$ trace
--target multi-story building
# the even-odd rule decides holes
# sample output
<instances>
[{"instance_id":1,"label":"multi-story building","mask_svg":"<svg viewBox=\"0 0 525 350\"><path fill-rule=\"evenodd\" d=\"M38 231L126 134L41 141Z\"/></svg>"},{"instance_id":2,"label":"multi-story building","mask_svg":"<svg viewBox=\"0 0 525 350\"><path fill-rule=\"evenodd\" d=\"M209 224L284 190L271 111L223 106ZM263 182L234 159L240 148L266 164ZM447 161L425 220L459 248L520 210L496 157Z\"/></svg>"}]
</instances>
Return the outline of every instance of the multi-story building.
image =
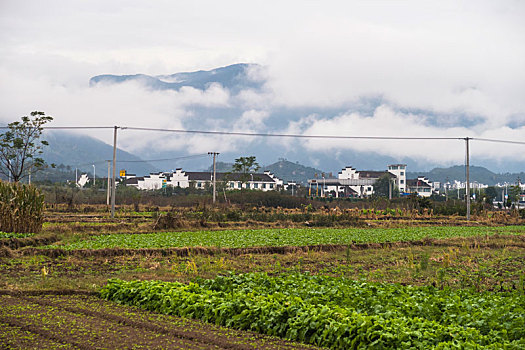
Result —
<instances>
[{"instance_id":1,"label":"multi-story building","mask_svg":"<svg viewBox=\"0 0 525 350\"><path fill-rule=\"evenodd\" d=\"M406 169L407 165L405 164L394 164L392 165L388 165L388 171L393 174L394 174L396 178L395 181L395 186L400 190L398 191L402 193L406 192Z\"/></svg>"},{"instance_id":2,"label":"multi-story building","mask_svg":"<svg viewBox=\"0 0 525 350\"><path fill-rule=\"evenodd\" d=\"M406 173L407 164L393 164L387 166L388 171L359 171L352 167L346 167L339 172L337 178L332 178L312 179L308 181L311 195L323 196L330 195L337 197L370 197L374 192L374 186L377 181L385 175L389 177L393 188L397 188L401 194L415 193L420 196L429 197L433 192L433 183L426 178L422 177L412 180L407 180Z\"/></svg>"}]
</instances>

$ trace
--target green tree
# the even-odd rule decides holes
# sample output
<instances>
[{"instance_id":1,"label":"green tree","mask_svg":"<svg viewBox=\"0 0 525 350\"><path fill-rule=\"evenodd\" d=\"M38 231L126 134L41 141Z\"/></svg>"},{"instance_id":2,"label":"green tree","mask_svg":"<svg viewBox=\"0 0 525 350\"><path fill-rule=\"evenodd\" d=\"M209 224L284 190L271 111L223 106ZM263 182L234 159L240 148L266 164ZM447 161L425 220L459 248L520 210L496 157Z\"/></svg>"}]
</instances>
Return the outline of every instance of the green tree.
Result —
<instances>
[{"instance_id":1,"label":"green tree","mask_svg":"<svg viewBox=\"0 0 525 350\"><path fill-rule=\"evenodd\" d=\"M389 196L389 186L392 186L392 197L398 197L399 195L399 191L397 187L395 187L389 174L386 174L382 176L374 183L374 197L384 197L388 198Z\"/></svg>"},{"instance_id":2,"label":"green tree","mask_svg":"<svg viewBox=\"0 0 525 350\"><path fill-rule=\"evenodd\" d=\"M256 160L256 156L250 156L248 157L241 157L236 159L234 164L232 168L232 172L239 173L239 181L244 184L250 180L255 172L260 169L260 167Z\"/></svg>"},{"instance_id":3,"label":"green tree","mask_svg":"<svg viewBox=\"0 0 525 350\"><path fill-rule=\"evenodd\" d=\"M484 194L485 202L488 204L492 205L496 197L497 199L498 193L498 192L494 186L491 186L484 189Z\"/></svg>"},{"instance_id":4,"label":"green tree","mask_svg":"<svg viewBox=\"0 0 525 350\"><path fill-rule=\"evenodd\" d=\"M508 192L508 206L511 206L513 202L514 203L517 203L519 200L520 195L521 191L520 187L517 185L513 185L515 186L510 186Z\"/></svg>"},{"instance_id":5,"label":"green tree","mask_svg":"<svg viewBox=\"0 0 525 350\"><path fill-rule=\"evenodd\" d=\"M53 120L51 116L46 116L44 112L33 111L30 116L23 116L20 121L13 122L8 124L6 132L0 134L0 173L11 179L16 183L30 174L40 170L45 166L45 160L39 156L43 153L43 148L48 145L48 142L40 139L43 131L43 125Z\"/></svg>"}]
</instances>

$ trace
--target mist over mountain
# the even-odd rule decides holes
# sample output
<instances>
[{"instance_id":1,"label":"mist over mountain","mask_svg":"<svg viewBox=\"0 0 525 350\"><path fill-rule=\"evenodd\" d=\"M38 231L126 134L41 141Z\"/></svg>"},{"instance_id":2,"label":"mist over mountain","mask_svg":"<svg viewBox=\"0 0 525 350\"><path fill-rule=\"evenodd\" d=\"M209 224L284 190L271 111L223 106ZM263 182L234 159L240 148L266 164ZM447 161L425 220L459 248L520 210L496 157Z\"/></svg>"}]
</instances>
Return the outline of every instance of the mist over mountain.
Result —
<instances>
[{"instance_id":1,"label":"mist over mountain","mask_svg":"<svg viewBox=\"0 0 525 350\"><path fill-rule=\"evenodd\" d=\"M234 93L236 93L244 89L261 89L262 82L249 78L249 69L257 67L259 65L240 63L207 71L202 70L194 72L182 72L169 75L165 75L151 76L143 74L125 75L114 75L108 74L92 77L89 82L90 87L100 83L107 84L117 84L132 81L138 81L146 87L153 90L177 90L183 87L190 87L201 90L208 88L212 84L218 84Z\"/></svg>"},{"instance_id":2,"label":"mist over mountain","mask_svg":"<svg viewBox=\"0 0 525 350\"><path fill-rule=\"evenodd\" d=\"M107 177L107 160L113 160L113 146L107 144L95 138L86 135L76 134L60 131L45 131L43 138L49 142L49 146L44 148L43 157L48 164L63 165L72 167L73 169L77 168L81 171L93 173L93 165L95 165L95 171L98 177ZM159 170L153 165L143 161L139 157L117 148L117 170L124 169L131 173L144 174L157 171Z\"/></svg>"},{"instance_id":3,"label":"mist over mountain","mask_svg":"<svg viewBox=\"0 0 525 350\"><path fill-rule=\"evenodd\" d=\"M162 114L162 124L188 130L212 130L275 133L300 133L333 134L351 126L349 133L357 136L382 134L398 136L399 130L420 121L429 128L427 132L435 132L434 128L452 128L466 132L466 128L483 124L485 118L459 111L450 114L398 106L379 95L368 95L348 102L323 105L292 105L281 102L269 86L265 68L257 64L240 63L214 69L159 75L134 74L130 75L98 75L90 79L91 89L97 89L112 86L117 87L132 83L134 89L143 89L145 96L151 96L155 100L160 97L175 105ZM445 147L437 143L433 147L427 142L404 141L394 146L388 142L357 141L339 142L340 149L332 141L283 139L279 138L215 137L207 135L183 135L169 136L146 134L141 135L142 146L137 146L137 138L126 138L125 134L119 139L124 150L133 146L135 155L145 159L157 159L172 158L176 155L188 155L220 151L219 161L228 163L241 156L255 155L260 164L271 164L277 158L293 159L301 164L308 164L316 168L335 173L345 166L351 166L363 170L385 170L388 164L405 163L409 172L428 171L438 165L447 166L459 163L464 159L462 142L458 141ZM525 170L525 162L491 155L493 147L477 143L471 145L471 163L501 172L519 172ZM158 169L169 170L179 167L198 169L207 169L211 162L205 156L187 161L177 161L155 162ZM146 127L156 120L147 114L139 120L134 120L134 124ZM385 124L385 130L370 131L369 125ZM429 154L429 150L438 150L439 159ZM388 128L387 123L395 124L396 117L400 122L393 128Z\"/></svg>"}]
</instances>

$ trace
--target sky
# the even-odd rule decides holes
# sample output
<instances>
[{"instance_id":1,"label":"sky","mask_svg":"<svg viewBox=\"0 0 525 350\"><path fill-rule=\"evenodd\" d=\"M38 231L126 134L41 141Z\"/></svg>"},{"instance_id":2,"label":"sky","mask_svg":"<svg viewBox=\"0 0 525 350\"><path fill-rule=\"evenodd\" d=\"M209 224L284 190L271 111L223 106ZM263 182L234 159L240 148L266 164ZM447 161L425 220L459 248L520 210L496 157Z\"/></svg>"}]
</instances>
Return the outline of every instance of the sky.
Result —
<instances>
[{"instance_id":1,"label":"sky","mask_svg":"<svg viewBox=\"0 0 525 350\"><path fill-rule=\"evenodd\" d=\"M120 125L167 128L188 128L189 121L198 119L195 110L231 111L232 116L225 119L220 115L202 120L201 129L331 135L475 137L524 141L525 135L525 1L507 1L209 1L76 1L0 0L0 123L8 123L34 110L44 111L54 117L53 126ZM300 153L308 154L308 165L322 165L322 160L331 157L345 166L347 152L373 152L403 161L406 157L437 165L463 164L465 147L462 142L407 142L377 141L355 142L327 140L277 140L282 153L274 157ZM137 74L162 75L185 71L206 70L241 62L261 65L250 73L254 80L265 81L261 91L248 89L235 94L221 86L214 85L203 91L190 88L173 91L152 91L137 83L89 87L89 78L102 74ZM252 139L144 135L122 134L119 146L140 155L153 147L189 154L213 150L240 156L243 149L265 148L263 141ZM525 171L525 146L478 142L473 145L473 156L495 162L515 162ZM90 133L110 144L111 132ZM368 101L375 101L370 108L361 108ZM281 115L280 111L294 112Z\"/></svg>"}]
</instances>

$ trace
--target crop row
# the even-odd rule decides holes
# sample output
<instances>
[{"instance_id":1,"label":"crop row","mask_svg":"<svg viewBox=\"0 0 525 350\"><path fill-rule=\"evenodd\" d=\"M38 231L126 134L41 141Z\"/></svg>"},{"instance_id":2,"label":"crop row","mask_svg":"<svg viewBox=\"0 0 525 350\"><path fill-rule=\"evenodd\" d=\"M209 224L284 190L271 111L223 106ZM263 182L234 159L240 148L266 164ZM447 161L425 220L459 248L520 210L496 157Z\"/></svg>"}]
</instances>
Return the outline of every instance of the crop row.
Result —
<instances>
[{"instance_id":1,"label":"crop row","mask_svg":"<svg viewBox=\"0 0 525 350\"><path fill-rule=\"evenodd\" d=\"M365 347L382 348L475 348L479 346L490 348L522 348L525 344L525 296L516 294L492 294L467 291L438 290L432 287L416 287L370 283L339 278L296 274L276 277L271 277L264 274L247 274L199 281L187 285L175 282L110 280L100 293L103 298L163 313L198 319L235 328L249 330L335 349L352 349Z\"/></svg>"},{"instance_id":2,"label":"crop row","mask_svg":"<svg viewBox=\"0 0 525 350\"><path fill-rule=\"evenodd\" d=\"M16 233L12 232L8 233L0 231L0 239L13 238L23 238L30 237L34 235L33 233Z\"/></svg>"},{"instance_id":3,"label":"crop row","mask_svg":"<svg viewBox=\"0 0 525 350\"><path fill-rule=\"evenodd\" d=\"M80 249L127 248L158 248L203 246L210 247L230 247L235 248L265 246L302 246L326 244L370 243L408 241L419 240L426 238L440 238L482 236L496 234L525 234L525 226L508 226L506 227L415 227L386 229L382 228L347 228L343 229L325 228L260 229L252 230L195 231L185 232L165 232L145 234L114 234L95 236L67 244L47 246L50 248L60 248L69 250Z\"/></svg>"}]
</instances>

